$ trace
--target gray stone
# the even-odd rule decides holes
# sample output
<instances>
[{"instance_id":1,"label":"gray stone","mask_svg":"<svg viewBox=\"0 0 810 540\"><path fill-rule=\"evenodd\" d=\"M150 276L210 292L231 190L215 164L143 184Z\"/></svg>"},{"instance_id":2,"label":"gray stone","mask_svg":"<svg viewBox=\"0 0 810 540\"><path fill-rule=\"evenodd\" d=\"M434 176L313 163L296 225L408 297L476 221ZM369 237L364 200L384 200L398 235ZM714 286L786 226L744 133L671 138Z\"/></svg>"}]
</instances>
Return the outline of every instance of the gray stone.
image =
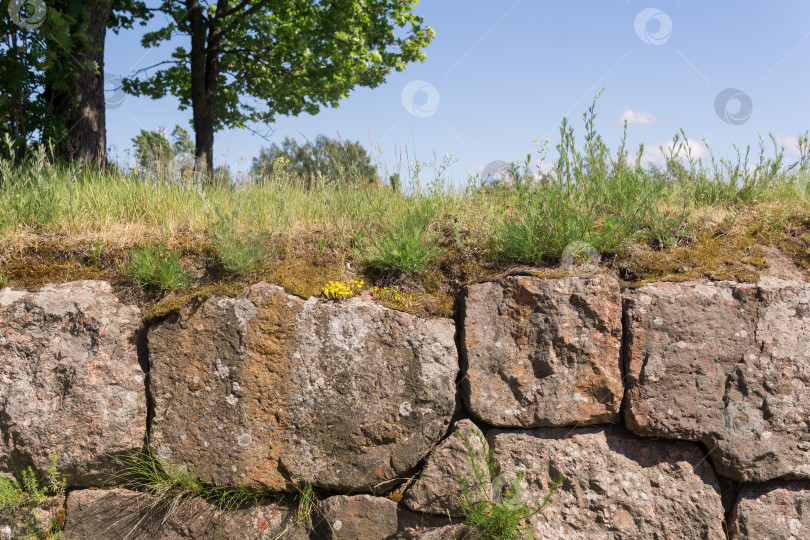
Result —
<instances>
[{"instance_id":1,"label":"gray stone","mask_svg":"<svg viewBox=\"0 0 810 540\"><path fill-rule=\"evenodd\" d=\"M810 482L781 481L758 485L744 486L732 513L729 531L730 540L754 539L759 540L798 540L810 538L810 514L807 510L810 506Z\"/></svg>"},{"instance_id":2,"label":"gray stone","mask_svg":"<svg viewBox=\"0 0 810 540\"><path fill-rule=\"evenodd\" d=\"M763 481L776 478L810 478L810 303L810 286L764 277L759 285L729 283L655 283L627 293L625 304L627 343L627 400L626 419L628 428L642 435L701 441L711 450L711 458L717 472L738 481Z\"/></svg>"},{"instance_id":3,"label":"gray stone","mask_svg":"<svg viewBox=\"0 0 810 540\"><path fill-rule=\"evenodd\" d=\"M195 309L186 309L149 330L149 347L151 364L150 386L155 404L150 443L161 458L186 467L203 480L223 485L283 488L291 476L334 491L367 490L390 479L408 476L446 431L455 407L455 380L458 370L453 321L423 319L357 298L340 303L312 298L305 301L272 284L258 283L243 291L237 298L211 297Z\"/></svg>"},{"instance_id":4,"label":"gray stone","mask_svg":"<svg viewBox=\"0 0 810 540\"><path fill-rule=\"evenodd\" d=\"M415 511L441 515L462 516L463 512L460 502L464 487L460 481L459 474L468 482L468 491L473 500L478 500L477 494L481 487L476 481L472 466L470 452L461 437L457 434L457 430L463 434L470 446L472 457L481 471L487 471L485 458L488 451L486 440L480 430L469 420L458 421L451 431L450 435L430 453L418 478L407 491L403 500L406 506Z\"/></svg>"},{"instance_id":5,"label":"gray stone","mask_svg":"<svg viewBox=\"0 0 810 540\"><path fill-rule=\"evenodd\" d=\"M66 520L60 540L118 539L137 540L205 540L212 539L255 540L304 540L308 538L305 528L295 522L293 507L288 503L276 501L265 501L240 509L223 511L202 499L159 500L147 494L121 489L107 490L79 490L70 492L67 499Z\"/></svg>"},{"instance_id":6,"label":"gray stone","mask_svg":"<svg viewBox=\"0 0 810 540\"><path fill-rule=\"evenodd\" d=\"M692 443L640 439L618 427L588 427L579 429L549 428L510 432L493 430L486 434L503 477L501 483L515 479L519 470L524 473L518 494L499 500L496 493L492 498L502 504L516 505L526 502L532 509L543 499L547 488L560 473L565 477L563 483L543 512L532 518L534 538L544 540L641 539L667 540L676 538L714 540L725 540L722 526L724 515L718 485L711 468L698 446Z\"/></svg>"},{"instance_id":7,"label":"gray stone","mask_svg":"<svg viewBox=\"0 0 810 540\"><path fill-rule=\"evenodd\" d=\"M122 305L113 294L109 284L101 281L78 281L59 285L44 286L40 291L30 293L5 289L0 290L0 403L4 404L0 416L0 473L19 472L31 465L40 472L45 471L52 453L56 453L58 471L73 486L101 485L115 469L114 455L140 448L144 441L146 418L145 376L139 364L136 341L141 325L138 307Z\"/></svg>"},{"instance_id":8,"label":"gray stone","mask_svg":"<svg viewBox=\"0 0 810 540\"><path fill-rule=\"evenodd\" d=\"M462 356L465 362L466 376L463 383L463 397L468 409L474 417L492 425L503 427L520 427L586 425L617 420L623 393L620 365L621 335L621 298L618 284L614 279L601 276L588 278L572 277L553 279L519 276L506 278L502 283L483 283L470 286L465 301L464 330Z\"/></svg>"}]
</instances>

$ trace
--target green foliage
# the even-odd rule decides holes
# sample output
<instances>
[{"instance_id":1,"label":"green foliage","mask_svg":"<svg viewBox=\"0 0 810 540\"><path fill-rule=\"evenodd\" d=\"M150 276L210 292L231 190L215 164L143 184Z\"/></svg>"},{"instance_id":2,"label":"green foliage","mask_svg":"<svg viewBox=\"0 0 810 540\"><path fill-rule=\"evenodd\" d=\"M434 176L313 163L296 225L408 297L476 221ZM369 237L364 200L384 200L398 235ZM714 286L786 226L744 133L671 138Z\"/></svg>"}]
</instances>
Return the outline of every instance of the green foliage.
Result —
<instances>
[{"instance_id":1,"label":"green foliage","mask_svg":"<svg viewBox=\"0 0 810 540\"><path fill-rule=\"evenodd\" d=\"M260 181L269 180L282 181L290 177L303 182L305 187L310 188L318 181L345 182L358 185L364 185L376 182L377 172L365 149L359 142L342 141L338 139L332 139L320 134L314 141L308 141L303 145L299 145L295 140L286 137L280 146L274 143L268 148L261 148L259 156L253 159L251 174ZM284 157L283 172L287 175L280 178L276 174L279 170L276 161Z\"/></svg>"},{"instance_id":2,"label":"green foliage","mask_svg":"<svg viewBox=\"0 0 810 540\"><path fill-rule=\"evenodd\" d=\"M22 149L35 131L42 129L45 110L44 103L39 99L44 78L44 69L46 61L45 45L39 32L23 29L16 25L8 15L9 0L3 0L0 5L0 71L3 75L0 79L0 136L9 136Z\"/></svg>"},{"instance_id":3,"label":"green foliage","mask_svg":"<svg viewBox=\"0 0 810 540\"><path fill-rule=\"evenodd\" d=\"M141 129L139 134L132 139L140 166L149 169L154 169L160 165L165 166L174 156L174 151L171 144L167 138L157 131L149 131Z\"/></svg>"},{"instance_id":4,"label":"green foliage","mask_svg":"<svg viewBox=\"0 0 810 540\"><path fill-rule=\"evenodd\" d=\"M317 509L317 498L312 484L308 482L304 482L302 486L297 487L298 493L297 500L297 504L294 516L295 522L301 524L311 524L311 519L312 513Z\"/></svg>"},{"instance_id":5,"label":"green foliage","mask_svg":"<svg viewBox=\"0 0 810 540\"><path fill-rule=\"evenodd\" d=\"M159 131L149 131L141 129L139 134L132 139L138 161L141 167L156 176L177 173L182 173L182 171L172 171L169 167L169 162L176 157L185 156L189 161L193 159L194 145L187 130L177 124L171 134L172 142ZM180 163L181 167L188 164Z\"/></svg>"},{"instance_id":6,"label":"green foliage","mask_svg":"<svg viewBox=\"0 0 810 540\"><path fill-rule=\"evenodd\" d=\"M191 137L188 131L177 124L172 132L171 136L173 141L172 146L172 150L175 155L184 154L193 155L195 148L194 142Z\"/></svg>"},{"instance_id":7,"label":"green foliage","mask_svg":"<svg viewBox=\"0 0 810 540\"><path fill-rule=\"evenodd\" d=\"M16 165L12 159L0 157L0 194L6 202L6 211L0 219L8 220L15 228L26 226L41 226L47 224L57 217L54 213L54 209L59 203L59 195L55 187L56 179L56 171L46 160L45 148L37 146L27 155L22 156L23 167ZM5 134L5 142L9 155L15 155L15 144L10 135ZM71 168L68 173L74 176L77 172L76 168Z\"/></svg>"},{"instance_id":8,"label":"green foliage","mask_svg":"<svg viewBox=\"0 0 810 540\"><path fill-rule=\"evenodd\" d=\"M466 435L460 429L455 432L462 439L473 473L473 478L469 479L459 473L459 480L463 489L459 502L465 516L465 526L473 538L484 540L528 540L532 538L530 519L544 510L563 481L562 474L550 485L543 500L532 505L525 500L521 485L523 477L521 472L510 478L503 475L497 476L498 471L493 459L492 450L482 455L482 451L477 450L470 437L478 438L478 448L486 448L485 436L480 431L469 430Z\"/></svg>"},{"instance_id":9,"label":"green foliage","mask_svg":"<svg viewBox=\"0 0 810 540\"><path fill-rule=\"evenodd\" d=\"M101 258L104 251L104 244L98 241L95 241L87 248L85 253L86 263L90 265L100 267L101 263Z\"/></svg>"},{"instance_id":10,"label":"green foliage","mask_svg":"<svg viewBox=\"0 0 810 540\"><path fill-rule=\"evenodd\" d=\"M684 234L683 225L685 214L660 209L667 185L665 179L654 175L640 165L642 148L637 156L635 166L628 165L624 137L615 160L610 159L609 150L595 130L595 108L598 94L589 110L584 116L586 129L584 152L577 151L573 130L564 118L561 126L557 161L550 176L542 183L519 182L516 188L519 196L513 209L494 228L492 249L498 258L516 262L533 263L544 257L560 257L566 247L574 242L585 242L602 253L617 253L643 238L651 238L667 244Z\"/></svg>"},{"instance_id":11,"label":"green foliage","mask_svg":"<svg viewBox=\"0 0 810 540\"><path fill-rule=\"evenodd\" d=\"M238 486L218 486L202 482L185 467L174 465L160 458L148 448L144 451L134 452L114 457L120 466L119 470L108 479L106 484L121 484L127 488L147 493L155 498L150 504L154 510L175 506L183 499L193 497L200 497L210 501L220 510L230 510L261 499L269 494L264 491Z\"/></svg>"},{"instance_id":12,"label":"green foliage","mask_svg":"<svg viewBox=\"0 0 810 540\"><path fill-rule=\"evenodd\" d=\"M395 220L381 232L372 232L358 240L359 248L356 253L362 265L370 270L382 273L398 271L410 276L415 276L425 271L431 262L441 255L441 250L438 246L439 235L432 230L432 215L423 209L413 209L393 219Z\"/></svg>"},{"instance_id":13,"label":"green foliage","mask_svg":"<svg viewBox=\"0 0 810 540\"><path fill-rule=\"evenodd\" d=\"M120 469L106 480L105 485L117 485L151 495L152 499L145 510L159 514L161 510L178 506L183 500L193 498L202 498L212 503L218 510L229 511L270 498L280 498L291 491L275 492L265 489L257 489L240 486L219 486L201 481L184 466L178 466L156 456L148 446L145 450L125 454L114 457ZM303 482L294 486L297 505L285 529L273 538L279 539L284 538L297 525L312 526L312 514L317 511L317 496L311 483Z\"/></svg>"},{"instance_id":14,"label":"green foliage","mask_svg":"<svg viewBox=\"0 0 810 540\"><path fill-rule=\"evenodd\" d=\"M216 207L217 220L209 225L217 257L223 268L231 274L242 275L255 271L271 258L271 254L267 247L269 235L265 233L253 234L238 230L237 226L238 220L238 210L233 214L229 214Z\"/></svg>"},{"instance_id":15,"label":"green foliage","mask_svg":"<svg viewBox=\"0 0 810 540\"><path fill-rule=\"evenodd\" d=\"M193 35L197 27L199 48L177 47L165 63L169 66L143 79L129 78L124 81L125 91L158 99L170 93L178 98L181 109L190 108L194 100L212 116L214 132L226 128L243 128L249 122L271 123L277 115L315 114L324 106L335 106L356 87L377 87L392 70L403 71L408 63L425 59L423 51L435 34L431 28L422 26L422 19L413 14L416 0L351 0L284 2L253 0L233 4L223 3L192 9L180 0L163 0L153 9L164 14L168 25L143 35L143 47L157 47L179 34ZM192 83L192 64L200 70L197 84ZM218 71L205 73L205 65ZM204 64L194 63L207 58Z\"/></svg>"},{"instance_id":16,"label":"green foliage","mask_svg":"<svg viewBox=\"0 0 810 540\"><path fill-rule=\"evenodd\" d=\"M151 286L163 291L170 291L191 284L190 275L179 266L179 253L173 252L163 242L152 245L130 251L131 261L129 265L124 268L126 274L134 278L137 283L143 287Z\"/></svg>"},{"instance_id":17,"label":"green foliage","mask_svg":"<svg viewBox=\"0 0 810 540\"><path fill-rule=\"evenodd\" d=\"M47 501L49 497L65 494L66 486L66 480L60 477L57 471L56 453L51 453L44 479L40 482L31 466L23 470L19 480L7 478L0 476L0 523L24 523L26 531L25 539L43 539L54 540L58 537L61 523L55 518L44 531L38 526L39 518L36 508Z\"/></svg>"}]
</instances>

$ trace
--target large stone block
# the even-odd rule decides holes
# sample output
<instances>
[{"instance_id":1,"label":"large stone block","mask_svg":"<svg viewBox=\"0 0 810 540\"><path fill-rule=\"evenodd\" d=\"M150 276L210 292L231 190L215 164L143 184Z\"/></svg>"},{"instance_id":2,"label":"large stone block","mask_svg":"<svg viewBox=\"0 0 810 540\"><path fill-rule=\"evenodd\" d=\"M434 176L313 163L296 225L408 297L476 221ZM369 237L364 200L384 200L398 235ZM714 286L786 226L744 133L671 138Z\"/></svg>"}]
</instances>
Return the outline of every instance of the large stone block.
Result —
<instances>
[{"instance_id":1,"label":"large stone block","mask_svg":"<svg viewBox=\"0 0 810 540\"><path fill-rule=\"evenodd\" d=\"M397 504L389 499L364 494L351 496L334 496L327 498L320 503L320 510L321 518L317 527L320 537L329 540L386 540L398 533L398 526Z\"/></svg>"},{"instance_id":2,"label":"large stone block","mask_svg":"<svg viewBox=\"0 0 810 540\"><path fill-rule=\"evenodd\" d=\"M273 285L262 283L249 287L236 298L214 297L149 329L150 386L155 405L150 442L160 457L188 468L205 481L225 485L282 488L291 476L333 490L366 489L411 471L445 433L455 406L455 380L458 368L452 320L426 320L357 298L341 303L316 299L302 300Z\"/></svg>"},{"instance_id":3,"label":"large stone block","mask_svg":"<svg viewBox=\"0 0 810 540\"><path fill-rule=\"evenodd\" d=\"M58 471L73 486L101 485L117 467L113 455L143 447L147 413L144 377L137 354L137 336L141 326L139 308L121 304L113 294L109 284L101 281L78 281L59 285L44 286L39 292L14 291L7 288L0 290L0 417L0 473L18 473L30 465L42 472L47 468L51 453L56 452Z\"/></svg>"},{"instance_id":4,"label":"large stone block","mask_svg":"<svg viewBox=\"0 0 810 540\"><path fill-rule=\"evenodd\" d=\"M466 480L471 498L476 499L480 487L476 482L471 459L475 460L476 465L482 470L486 471L486 458L488 447L483 434L470 420L465 419L456 423L449 436L435 448L428 456L418 478L407 491L403 501L408 508L415 511L440 515L464 516L460 501L464 488L459 476Z\"/></svg>"},{"instance_id":5,"label":"large stone block","mask_svg":"<svg viewBox=\"0 0 810 540\"><path fill-rule=\"evenodd\" d=\"M626 420L629 428L642 435L701 441L711 450L711 458L718 473L736 480L761 481L777 478L810 478L810 286L764 277L759 285L729 283L655 283L629 292L625 299L628 393Z\"/></svg>"},{"instance_id":6,"label":"large stone block","mask_svg":"<svg viewBox=\"0 0 810 540\"><path fill-rule=\"evenodd\" d=\"M759 485L744 486L733 509L729 530L730 540L798 540L810 538L810 500L810 483L794 481L780 481Z\"/></svg>"},{"instance_id":7,"label":"large stone block","mask_svg":"<svg viewBox=\"0 0 810 540\"><path fill-rule=\"evenodd\" d=\"M482 283L469 287L465 302L464 332L462 356L467 374L463 384L465 403L473 416L489 424L501 427L520 427L586 425L617 420L623 392L620 364L621 336L621 298L618 282L608 277L546 279L520 276L506 278L502 283Z\"/></svg>"},{"instance_id":8,"label":"large stone block","mask_svg":"<svg viewBox=\"0 0 810 540\"><path fill-rule=\"evenodd\" d=\"M121 489L109 490L82 490L72 491L67 498L66 519L60 539L65 540L103 540L112 539L147 540L306 540L308 536L305 528L295 521L294 508L289 502L265 501L243 508L231 510L220 510L204 499L158 500L147 494Z\"/></svg>"},{"instance_id":9,"label":"large stone block","mask_svg":"<svg viewBox=\"0 0 810 540\"><path fill-rule=\"evenodd\" d=\"M647 440L641 439L618 427L588 427L583 428L543 428L514 432L492 430L487 435L496 462L507 479L514 478L519 470L523 472L522 490L503 500L502 504L516 505L523 501L532 501L531 508L541 501L550 483L561 473L565 480L544 511L532 518L534 538L544 540L683 539L725 540L722 526L724 515L718 484L703 452L695 443Z\"/></svg>"}]
</instances>

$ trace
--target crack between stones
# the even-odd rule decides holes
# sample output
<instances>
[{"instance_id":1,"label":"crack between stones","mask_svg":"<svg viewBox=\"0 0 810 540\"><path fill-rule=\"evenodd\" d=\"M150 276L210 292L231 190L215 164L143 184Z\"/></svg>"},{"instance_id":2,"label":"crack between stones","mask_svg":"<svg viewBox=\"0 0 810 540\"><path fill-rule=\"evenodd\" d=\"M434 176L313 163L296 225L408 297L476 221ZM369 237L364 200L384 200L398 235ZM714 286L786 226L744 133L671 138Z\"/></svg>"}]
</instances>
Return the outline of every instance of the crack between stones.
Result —
<instances>
[{"instance_id":1,"label":"crack between stones","mask_svg":"<svg viewBox=\"0 0 810 540\"><path fill-rule=\"evenodd\" d=\"M148 334L149 326L145 326L140 329L136 335L136 347L138 362L144 374L144 390L146 401L146 425L144 443L144 449L147 449L149 445L149 438L154 417L155 412L154 399L151 393L150 386L150 376L151 369L148 350Z\"/></svg>"}]
</instances>

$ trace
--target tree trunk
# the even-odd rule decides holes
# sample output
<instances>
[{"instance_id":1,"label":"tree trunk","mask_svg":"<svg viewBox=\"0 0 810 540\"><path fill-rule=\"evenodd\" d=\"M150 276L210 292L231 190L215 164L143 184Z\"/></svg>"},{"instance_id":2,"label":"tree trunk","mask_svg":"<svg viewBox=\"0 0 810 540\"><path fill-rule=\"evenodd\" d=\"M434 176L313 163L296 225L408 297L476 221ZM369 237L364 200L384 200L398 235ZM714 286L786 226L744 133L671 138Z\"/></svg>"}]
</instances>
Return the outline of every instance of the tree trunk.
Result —
<instances>
[{"instance_id":1,"label":"tree trunk","mask_svg":"<svg viewBox=\"0 0 810 540\"><path fill-rule=\"evenodd\" d=\"M62 157L102 163L106 161L106 142L104 76L104 52L107 24L111 9L111 0L96 0L84 3L87 20L87 41L73 39L74 47L70 51L55 39L49 37L47 47L55 52L58 59L46 85L45 95L52 108L52 125L60 124L57 129L50 129L50 133L62 133L56 144L57 153ZM58 6L66 9L75 4L75 0L69 0ZM79 28L72 28L70 33L77 32Z\"/></svg>"},{"instance_id":2,"label":"tree trunk","mask_svg":"<svg viewBox=\"0 0 810 540\"><path fill-rule=\"evenodd\" d=\"M206 22L199 0L186 0L191 36L190 67L191 75L191 97L194 129L195 133L195 157L204 162L208 179L212 182L214 178L213 150L214 146L214 128L216 119L219 69L219 47L224 33L216 16ZM218 0L217 12L222 13L227 7L227 0Z\"/></svg>"},{"instance_id":3,"label":"tree trunk","mask_svg":"<svg viewBox=\"0 0 810 540\"><path fill-rule=\"evenodd\" d=\"M192 111L195 136L195 158L204 160L207 170L213 167L213 121L207 113L205 94L205 42L206 32L202 9L198 0L186 0L186 6L188 14L191 41L190 60L191 94Z\"/></svg>"}]
</instances>

